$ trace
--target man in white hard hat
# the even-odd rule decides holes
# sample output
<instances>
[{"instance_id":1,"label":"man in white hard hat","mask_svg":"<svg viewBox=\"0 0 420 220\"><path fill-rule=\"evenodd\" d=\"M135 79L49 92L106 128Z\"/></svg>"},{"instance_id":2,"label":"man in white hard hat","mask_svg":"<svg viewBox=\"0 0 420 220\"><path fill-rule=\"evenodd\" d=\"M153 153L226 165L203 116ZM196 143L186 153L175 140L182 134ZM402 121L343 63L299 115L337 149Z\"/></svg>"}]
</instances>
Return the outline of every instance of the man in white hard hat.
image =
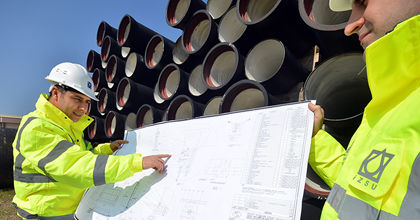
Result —
<instances>
[{"instance_id":1,"label":"man in white hard hat","mask_svg":"<svg viewBox=\"0 0 420 220\"><path fill-rule=\"evenodd\" d=\"M420 99L420 0L330 0L330 8L335 11L353 10L345 29L346 35L358 34L360 43L365 50L364 56L366 64L369 85L372 95L372 99L365 109L361 124L353 136L346 150L331 136L321 128L323 121L324 114L321 106L309 104L309 108L314 112L315 121L309 163L315 171L332 189L322 211L321 219L377 219L381 220L402 219L420 219L420 119L419 115Z\"/></svg>"},{"instance_id":2,"label":"man in white hard hat","mask_svg":"<svg viewBox=\"0 0 420 220\"><path fill-rule=\"evenodd\" d=\"M50 95L42 94L36 104L36 110L23 117L13 145L14 149L14 180L15 196L12 202L17 209L17 214L24 219L58 219L63 220L72 219L75 212L85 190L90 187L123 180L145 169L152 168L161 173L164 169L166 163L161 159L172 155L165 154L143 157L139 154L135 154L123 156L111 156L114 151L121 148L121 144L129 142L122 140L118 140L111 143L101 144L94 148L89 142L83 140L83 130L94 120L86 115L91 99L97 100L93 88L93 82L85 68L78 64L65 62L54 67L46 79L51 82Z\"/></svg>"}]
</instances>

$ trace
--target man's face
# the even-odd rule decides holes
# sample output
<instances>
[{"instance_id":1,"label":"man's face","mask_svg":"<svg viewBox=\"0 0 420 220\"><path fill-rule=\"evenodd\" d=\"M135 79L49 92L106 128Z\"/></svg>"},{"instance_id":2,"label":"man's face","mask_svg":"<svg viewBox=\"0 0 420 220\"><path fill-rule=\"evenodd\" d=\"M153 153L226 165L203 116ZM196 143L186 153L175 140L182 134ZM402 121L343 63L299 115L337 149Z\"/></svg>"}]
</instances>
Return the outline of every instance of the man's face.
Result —
<instances>
[{"instance_id":1,"label":"man's face","mask_svg":"<svg viewBox=\"0 0 420 220\"><path fill-rule=\"evenodd\" d=\"M411 17L420 13L420 0L354 0L352 6L353 10L345 29L345 34L348 36L355 33L359 35L359 39L361 46L365 49L372 43L382 37L388 32L392 30L399 23Z\"/></svg>"},{"instance_id":2,"label":"man's face","mask_svg":"<svg viewBox=\"0 0 420 220\"><path fill-rule=\"evenodd\" d=\"M89 97L82 94L71 91L68 91L63 94L62 93L58 91L58 97L54 105L67 115L72 121L77 122L88 110L90 103L91 99Z\"/></svg>"}]
</instances>

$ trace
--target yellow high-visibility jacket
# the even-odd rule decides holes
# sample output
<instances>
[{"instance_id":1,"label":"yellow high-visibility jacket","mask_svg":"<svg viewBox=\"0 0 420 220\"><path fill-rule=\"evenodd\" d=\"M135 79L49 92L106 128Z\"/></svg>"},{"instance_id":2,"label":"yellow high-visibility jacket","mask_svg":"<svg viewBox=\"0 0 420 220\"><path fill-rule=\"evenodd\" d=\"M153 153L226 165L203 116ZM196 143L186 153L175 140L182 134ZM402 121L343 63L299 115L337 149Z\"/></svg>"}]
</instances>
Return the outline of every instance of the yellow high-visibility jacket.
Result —
<instances>
[{"instance_id":1,"label":"yellow high-visibility jacket","mask_svg":"<svg viewBox=\"0 0 420 220\"><path fill-rule=\"evenodd\" d=\"M411 220L420 218L420 88L420 14L397 25L394 30L370 45L366 50L366 61L369 86L372 94L372 99L365 109L363 118L360 126L353 136L346 151L329 134L321 130L312 140L309 162L313 169L329 185L333 187L324 206L321 219L357 219L361 220L376 219L384 220L403 219Z\"/></svg>"},{"instance_id":2,"label":"yellow high-visibility jacket","mask_svg":"<svg viewBox=\"0 0 420 220\"><path fill-rule=\"evenodd\" d=\"M112 182L121 181L131 176L136 172L142 171L142 154L137 154L122 156L112 156L112 151L109 143L101 144L94 148L89 142L85 142L83 138L83 130L94 120L85 114L78 122L74 122L48 101L48 95L42 94L36 104L36 110L23 117L13 144L14 152L14 179L15 195L13 202L20 216L26 219L72 219L84 192L87 188Z\"/></svg>"}]
</instances>

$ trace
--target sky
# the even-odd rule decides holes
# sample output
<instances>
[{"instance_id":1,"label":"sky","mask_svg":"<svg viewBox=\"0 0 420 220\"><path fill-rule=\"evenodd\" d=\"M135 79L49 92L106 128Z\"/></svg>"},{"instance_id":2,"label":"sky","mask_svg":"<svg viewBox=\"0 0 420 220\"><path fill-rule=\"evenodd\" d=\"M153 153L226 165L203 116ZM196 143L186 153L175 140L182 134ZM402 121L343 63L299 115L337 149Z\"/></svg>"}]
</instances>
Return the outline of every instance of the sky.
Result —
<instances>
[{"instance_id":1,"label":"sky","mask_svg":"<svg viewBox=\"0 0 420 220\"><path fill-rule=\"evenodd\" d=\"M86 62L89 51L93 49L100 54L101 49L96 43L96 36L99 25L103 20L118 30L121 19L127 14L131 16L138 22L169 39L175 42L182 34L182 30L171 27L166 23L165 14L168 0L121 0L117 1L77 0L15 0L13 1L1 1L0 6L0 103L0 115L23 116L35 109L35 104L41 93L47 93L50 83L44 79L50 72L53 67L62 62L69 62L78 63L86 68Z\"/></svg>"}]
</instances>

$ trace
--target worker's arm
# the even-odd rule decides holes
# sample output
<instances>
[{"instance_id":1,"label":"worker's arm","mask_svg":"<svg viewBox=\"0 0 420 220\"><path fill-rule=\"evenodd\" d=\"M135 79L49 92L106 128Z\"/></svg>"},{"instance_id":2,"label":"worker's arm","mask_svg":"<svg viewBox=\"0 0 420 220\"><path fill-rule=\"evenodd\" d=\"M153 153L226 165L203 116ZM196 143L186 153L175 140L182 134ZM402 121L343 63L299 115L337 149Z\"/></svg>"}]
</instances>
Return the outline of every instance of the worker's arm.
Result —
<instances>
[{"instance_id":1,"label":"worker's arm","mask_svg":"<svg viewBox=\"0 0 420 220\"><path fill-rule=\"evenodd\" d=\"M309 159L309 163L315 172L331 187L333 186L338 176L341 167L345 152L345 150L338 141L325 131L321 129L323 123L324 115L324 111L320 106L309 103L309 109L314 112L314 124Z\"/></svg>"}]
</instances>

